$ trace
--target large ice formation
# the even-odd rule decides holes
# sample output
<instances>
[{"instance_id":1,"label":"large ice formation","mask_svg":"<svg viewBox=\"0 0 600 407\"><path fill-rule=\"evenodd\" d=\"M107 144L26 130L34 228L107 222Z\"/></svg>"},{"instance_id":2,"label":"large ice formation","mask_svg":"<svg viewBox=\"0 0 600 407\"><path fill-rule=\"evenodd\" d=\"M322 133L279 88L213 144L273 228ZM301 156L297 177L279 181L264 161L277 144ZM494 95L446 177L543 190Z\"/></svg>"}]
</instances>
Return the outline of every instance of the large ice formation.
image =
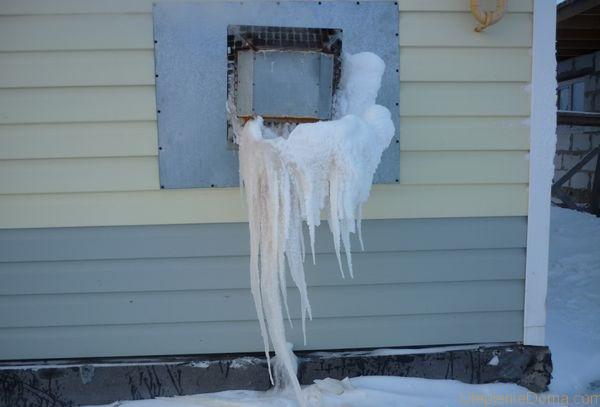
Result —
<instances>
[{"instance_id":1,"label":"large ice formation","mask_svg":"<svg viewBox=\"0 0 600 407\"><path fill-rule=\"evenodd\" d=\"M296 375L294 355L286 342L283 308L291 324L290 314L287 304L286 263L293 281L299 291L302 326L305 341L305 319L312 318L303 265L305 255L303 223L307 224L312 257L315 262L315 229L320 223L322 211L326 213L342 277L344 273L340 251L344 248L347 273L353 275L350 247L350 233L358 233L361 245L361 207L368 199L374 174L384 150L389 144L395 131L388 108L375 104L385 66L384 62L374 53L365 52L344 56L340 84L335 97L334 120L306 124L267 126L260 117L250 120L242 127L234 128L239 146L240 176L247 203L249 221L251 254L250 261L251 286L267 358L271 345L277 356L278 369L282 369L297 394L301 404L305 404Z\"/></svg>"}]
</instances>

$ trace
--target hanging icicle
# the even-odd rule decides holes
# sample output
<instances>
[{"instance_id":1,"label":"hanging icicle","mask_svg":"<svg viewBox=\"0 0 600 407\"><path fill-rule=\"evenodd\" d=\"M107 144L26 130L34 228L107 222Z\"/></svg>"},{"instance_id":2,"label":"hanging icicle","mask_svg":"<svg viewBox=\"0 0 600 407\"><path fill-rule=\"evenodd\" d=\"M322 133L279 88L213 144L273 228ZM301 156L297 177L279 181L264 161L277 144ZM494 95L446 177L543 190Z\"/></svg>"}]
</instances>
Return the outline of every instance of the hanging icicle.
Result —
<instances>
[{"instance_id":1,"label":"hanging icicle","mask_svg":"<svg viewBox=\"0 0 600 407\"><path fill-rule=\"evenodd\" d=\"M335 95L335 120L289 126L265 126L261 117L251 120L236 130L239 147L240 174L248 209L251 254L250 263L251 285L270 373L269 351L272 346L277 356L278 368L286 374L303 406L305 402L296 375L295 358L287 344L285 332L284 310L291 323L287 302L286 266L295 285L299 289L302 328L306 344L305 320L312 317L304 271L305 250L304 246L303 223L307 224L313 263L315 259L315 228L319 226L322 212L326 212L341 273L345 276L340 251L345 251L345 266L349 275L353 276L350 241L350 233L358 233L362 246L361 229L361 208L369 197L373 176L383 153L393 137L394 129L389 110L375 103L386 64L372 52L344 56L340 87Z\"/></svg>"}]
</instances>

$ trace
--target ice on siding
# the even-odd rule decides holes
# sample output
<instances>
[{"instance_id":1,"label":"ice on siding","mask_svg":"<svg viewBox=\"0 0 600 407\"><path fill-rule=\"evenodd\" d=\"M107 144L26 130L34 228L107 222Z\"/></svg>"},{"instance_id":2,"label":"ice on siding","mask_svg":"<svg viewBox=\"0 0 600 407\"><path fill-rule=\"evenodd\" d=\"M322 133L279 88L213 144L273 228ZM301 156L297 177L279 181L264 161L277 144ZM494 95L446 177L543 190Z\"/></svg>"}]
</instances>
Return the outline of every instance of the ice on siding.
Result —
<instances>
[{"instance_id":1,"label":"ice on siding","mask_svg":"<svg viewBox=\"0 0 600 407\"><path fill-rule=\"evenodd\" d=\"M266 354L272 346L277 356L278 370L282 370L303 404L303 397L297 380L293 353L286 343L284 311L291 322L287 304L286 285L286 263L292 280L300 292L302 327L306 343L305 319L311 317L303 264L305 256L303 222L307 224L313 263L315 259L315 228L319 226L322 212L326 213L341 274L345 276L341 250L345 252L345 267L349 276L353 275L350 247L350 234L357 233L361 241L361 207L368 199L374 174L384 149L388 146L394 133L394 126L388 109L375 103L386 64L376 55L366 52L344 56L340 85L336 95L333 120L298 125L294 127L286 125L267 126L260 117L250 120L242 127L234 128L239 146L240 176L247 203L249 220L251 256L250 260L251 290L254 298Z\"/></svg>"}]
</instances>

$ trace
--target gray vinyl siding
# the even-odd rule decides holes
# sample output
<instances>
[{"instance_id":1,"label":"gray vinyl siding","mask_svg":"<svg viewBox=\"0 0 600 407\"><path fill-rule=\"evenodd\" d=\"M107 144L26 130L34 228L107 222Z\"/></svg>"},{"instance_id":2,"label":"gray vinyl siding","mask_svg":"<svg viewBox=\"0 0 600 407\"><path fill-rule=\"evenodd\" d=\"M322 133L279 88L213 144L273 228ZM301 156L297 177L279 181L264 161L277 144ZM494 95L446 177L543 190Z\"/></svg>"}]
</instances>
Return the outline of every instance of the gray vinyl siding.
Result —
<instances>
[{"instance_id":1,"label":"gray vinyl siding","mask_svg":"<svg viewBox=\"0 0 600 407\"><path fill-rule=\"evenodd\" d=\"M0 230L0 360L25 359L252 352L260 352L262 346L249 289L247 225L242 223L217 224L60 228ZM308 323L308 345L303 347L298 322L288 332L297 349L328 349L522 341L526 227L526 217L496 217L492 218L472 218L373 220L364 222L365 252L354 252L355 278L341 279L326 226L321 227L317 236L317 265L306 263L309 292L315 319ZM293 320L299 317L296 290L290 287L290 303Z\"/></svg>"}]
</instances>

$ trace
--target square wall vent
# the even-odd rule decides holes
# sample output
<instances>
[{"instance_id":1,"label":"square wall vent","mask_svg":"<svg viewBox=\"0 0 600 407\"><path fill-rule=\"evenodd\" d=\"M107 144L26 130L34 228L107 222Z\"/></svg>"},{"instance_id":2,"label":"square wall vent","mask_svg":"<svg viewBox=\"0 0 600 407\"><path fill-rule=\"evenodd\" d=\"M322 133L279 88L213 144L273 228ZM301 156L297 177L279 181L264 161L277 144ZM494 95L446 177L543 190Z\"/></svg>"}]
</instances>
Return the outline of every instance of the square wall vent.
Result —
<instances>
[{"instance_id":1,"label":"square wall vent","mask_svg":"<svg viewBox=\"0 0 600 407\"><path fill-rule=\"evenodd\" d=\"M340 29L257 26L228 26L228 98L233 99L239 117L246 119L256 116L261 116L268 122L288 122L297 123L331 119L333 94L339 82L341 66L342 33Z\"/></svg>"}]
</instances>

